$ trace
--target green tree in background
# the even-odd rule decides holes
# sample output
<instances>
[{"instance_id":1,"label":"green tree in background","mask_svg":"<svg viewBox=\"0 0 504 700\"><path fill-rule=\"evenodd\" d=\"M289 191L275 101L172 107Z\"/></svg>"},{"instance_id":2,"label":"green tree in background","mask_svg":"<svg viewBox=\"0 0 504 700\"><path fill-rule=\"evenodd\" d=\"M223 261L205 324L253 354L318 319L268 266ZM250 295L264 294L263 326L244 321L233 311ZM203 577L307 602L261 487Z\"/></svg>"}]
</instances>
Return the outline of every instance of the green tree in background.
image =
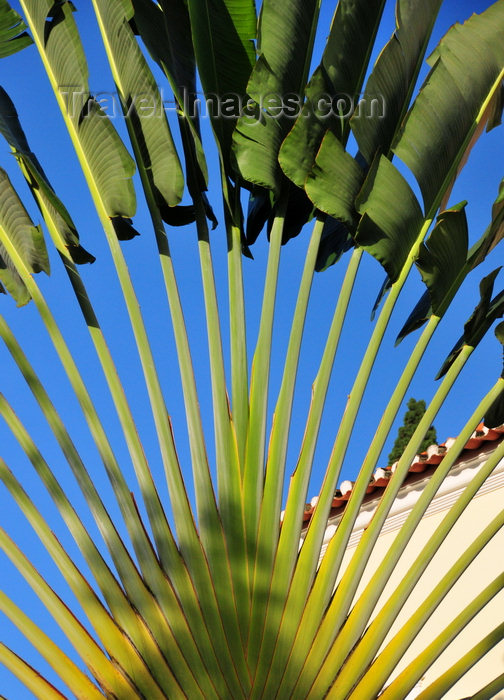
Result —
<instances>
[{"instance_id":1,"label":"green tree in background","mask_svg":"<svg viewBox=\"0 0 504 700\"><path fill-rule=\"evenodd\" d=\"M395 462L400 458L407 446L410 439L426 411L426 404L424 400L417 401L414 397L409 399L407 406L408 410L404 416L404 420L403 425L399 428L397 437L392 450L389 455L388 462L389 466ZM419 448L419 452L421 452L431 445L437 442L436 430L434 426L430 426Z\"/></svg>"}]
</instances>

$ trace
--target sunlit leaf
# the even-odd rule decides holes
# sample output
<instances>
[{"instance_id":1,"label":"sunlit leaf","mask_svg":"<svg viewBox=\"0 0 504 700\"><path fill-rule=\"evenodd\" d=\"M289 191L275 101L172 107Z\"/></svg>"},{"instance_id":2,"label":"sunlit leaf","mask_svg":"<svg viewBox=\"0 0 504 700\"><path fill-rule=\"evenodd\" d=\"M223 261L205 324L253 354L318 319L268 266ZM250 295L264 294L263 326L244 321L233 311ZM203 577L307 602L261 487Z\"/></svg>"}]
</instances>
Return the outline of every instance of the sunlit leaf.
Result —
<instances>
[{"instance_id":1,"label":"sunlit leaf","mask_svg":"<svg viewBox=\"0 0 504 700\"><path fill-rule=\"evenodd\" d=\"M357 161L348 154L341 143L333 133L328 131L324 137L314 165L309 175L305 185L306 192L314 204L325 213L347 224L351 229L355 227L357 216L355 209L355 199L359 191L364 178L364 174Z\"/></svg>"},{"instance_id":2,"label":"sunlit leaf","mask_svg":"<svg viewBox=\"0 0 504 700\"><path fill-rule=\"evenodd\" d=\"M73 16L74 7L70 2L54 3L50 0L23 0L22 4L39 49L45 57L54 89L66 114L85 161L85 166L90 172L108 216L128 219L134 215L136 207L135 195L131 179L135 170L134 163L119 137L111 122L89 92L87 63Z\"/></svg>"},{"instance_id":3,"label":"sunlit leaf","mask_svg":"<svg viewBox=\"0 0 504 700\"><path fill-rule=\"evenodd\" d=\"M6 172L0 168L0 228L2 232L11 242L29 270L34 273L42 271L49 273L49 264L42 231L40 227L34 225L11 183ZM0 280L7 290L13 297L19 306L29 302L30 296L3 244L0 240Z\"/></svg>"},{"instance_id":4,"label":"sunlit leaf","mask_svg":"<svg viewBox=\"0 0 504 700\"><path fill-rule=\"evenodd\" d=\"M182 197L184 186L183 174L166 116L165 108L154 77L140 49L128 22L133 16L133 7L129 1L117 0L96 0L95 7L101 24L103 37L112 67L114 77L129 130L137 144L141 159L150 180L158 206L166 205L170 207L178 204Z\"/></svg>"},{"instance_id":5,"label":"sunlit leaf","mask_svg":"<svg viewBox=\"0 0 504 700\"><path fill-rule=\"evenodd\" d=\"M18 13L9 6L7 0L0 0L0 58L3 58L19 51L33 43L26 31L26 25Z\"/></svg>"},{"instance_id":6,"label":"sunlit leaf","mask_svg":"<svg viewBox=\"0 0 504 700\"><path fill-rule=\"evenodd\" d=\"M277 159L281 144L292 124L285 108L287 98L298 96L303 90L314 40L314 28L318 15L318 2L314 0L286 0L281 3L270 0L263 0L258 35L258 58L246 87L246 93L253 99L253 104L239 120L233 137L235 157L240 175L248 183L261 186L279 193L284 179Z\"/></svg>"},{"instance_id":7,"label":"sunlit leaf","mask_svg":"<svg viewBox=\"0 0 504 700\"><path fill-rule=\"evenodd\" d=\"M10 145L20 164L37 203L41 207L46 206L55 222L58 232L61 237L62 245L66 247L74 262L79 264L93 262L95 258L80 245L77 230L68 212L61 201L54 192L37 158L30 149L13 103L5 91L0 86L0 131Z\"/></svg>"}]
</instances>

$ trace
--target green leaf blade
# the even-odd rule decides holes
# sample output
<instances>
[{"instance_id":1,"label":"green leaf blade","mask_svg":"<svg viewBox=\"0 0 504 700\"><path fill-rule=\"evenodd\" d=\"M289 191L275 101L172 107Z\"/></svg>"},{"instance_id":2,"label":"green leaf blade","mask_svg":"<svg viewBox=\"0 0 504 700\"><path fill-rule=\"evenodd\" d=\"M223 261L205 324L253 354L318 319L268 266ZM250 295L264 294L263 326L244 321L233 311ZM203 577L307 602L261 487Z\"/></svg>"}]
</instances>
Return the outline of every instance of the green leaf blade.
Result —
<instances>
[{"instance_id":1,"label":"green leaf blade","mask_svg":"<svg viewBox=\"0 0 504 700\"><path fill-rule=\"evenodd\" d=\"M14 105L5 91L0 86L0 131L13 151L35 199L44 217L44 206L49 216L53 221L60 240L60 251L67 250L75 263L80 264L87 262L93 262L95 258L91 255L80 245L77 230L68 212L53 190L36 156L31 151Z\"/></svg>"},{"instance_id":2,"label":"green leaf blade","mask_svg":"<svg viewBox=\"0 0 504 700\"><path fill-rule=\"evenodd\" d=\"M49 261L41 228L34 225L12 185L6 172L0 168L0 227L13 244L30 272L35 273L42 271L49 273ZM27 303L31 297L7 251L4 246L0 243L0 279L19 306Z\"/></svg>"},{"instance_id":3,"label":"green leaf blade","mask_svg":"<svg viewBox=\"0 0 504 700\"><path fill-rule=\"evenodd\" d=\"M309 64L320 4L319 0L287 0L280 2L265 0L262 6L258 37L258 48L259 56L249 80L246 91L255 103L255 107L249 110L239 119L233 138L235 156L239 173L246 182L262 186L274 191L278 196L284 177L277 160L281 144L292 125L292 120L286 115L285 101L288 96L299 96L303 91Z\"/></svg>"},{"instance_id":4,"label":"green leaf blade","mask_svg":"<svg viewBox=\"0 0 504 700\"><path fill-rule=\"evenodd\" d=\"M218 112L223 100L226 96L237 95L241 100L246 96L247 84L255 59L255 50L253 42L256 37L256 13L254 0L188 0L188 5L194 49L199 73L205 96L215 101L218 108L217 113L212 110L212 124L219 146L220 154L227 174L231 172L230 154L233 130L236 122L236 113L229 118L221 118Z\"/></svg>"},{"instance_id":5,"label":"green leaf blade","mask_svg":"<svg viewBox=\"0 0 504 700\"><path fill-rule=\"evenodd\" d=\"M364 177L364 173L354 158L347 153L341 143L333 133L328 131L323 139L312 170L307 179L305 186L307 194L316 207L333 217L343 222L350 228L354 228L356 222L355 199L360 189Z\"/></svg>"},{"instance_id":6,"label":"green leaf blade","mask_svg":"<svg viewBox=\"0 0 504 700\"><path fill-rule=\"evenodd\" d=\"M7 0L0 0L0 58L4 58L13 54L32 44L32 40L26 32L26 25L19 14L9 6Z\"/></svg>"},{"instance_id":7,"label":"green leaf blade","mask_svg":"<svg viewBox=\"0 0 504 700\"><path fill-rule=\"evenodd\" d=\"M424 218L417 200L409 185L400 173L388 159L381 156L375 169L370 174L358 198L357 207L362 217L355 237L357 244L361 246L377 259L383 266L392 282L397 280L409 256L424 222Z\"/></svg>"},{"instance_id":8,"label":"green leaf blade","mask_svg":"<svg viewBox=\"0 0 504 700\"><path fill-rule=\"evenodd\" d=\"M183 174L166 116L163 103L153 75L139 48L128 22L133 15L133 8L130 3L117 0L106 2L95 0L94 4L102 30L102 34L112 67L114 76L129 129L137 141L143 164L147 167L158 201L169 207L177 205L182 197L184 185Z\"/></svg>"},{"instance_id":9,"label":"green leaf blade","mask_svg":"<svg viewBox=\"0 0 504 700\"><path fill-rule=\"evenodd\" d=\"M468 232L464 203L439 215L436 225L426 242L421 244L416 264L429 291L433 313L440 317L444 314L467 273Z\"/></svg>"},{"instance_id":10,"label":"green leaf blade","mask_svg":"<svg viewBox=\"0 0 504 700\"><path fill-rule=\"evenodd\" d=\"M73 6L67 2L55 5L49 0L22 0L22 5L61 108L71 130L71 134L85 170L89 171L95 187L98 192L108 217L120 216L126 218L132 217L136 209L136 200L131 177L136 169L134 163L111 122L89 92L87 63L73 15Z\"/></svg>"},{"instance_id":11,"label":"green leaf blade","mask_svg":"<svg viewBox=\"0 0 504 700\"><path fill-rule=\"evenodd\" d=\"M380 97L386 108L383 113L370 118L359 111L351 118L351 126L361 152L370 165L379 147L386 155L407 108L428 43L436 16L441 5L441 0L430 0L420 3L412 3L407 0L399 0L396 6L396 29L390 40L383 49L366 84L364 98L367 102Z\"/></svg>"},{"instance_id":12,"label":"green leaf blade","mask_svg":"<svg viewBox=\"0 0 504 700\"><path fill-rule=\"evenodd\" d=\"M429 212L433 206L438 206L440 200L449 186L479 125L483 121L487 108L500 85L504 72L504 48L501 39L504 28L504 6L498 1L481 15L473 15L463 26L455 25L447 34L436 51L431 57L431 62L436 61L406 121L394 150L395 154L411 169L418 181L423 194L425 211Z\"/></svg>"},{"instance_id":13,"label":"green leaf blade","mask_svg":"<svg viewBox=\"0 0 504 700\"><path fill-rule=\"evenodd\" d=\"M318 150L327 131L332 131L340 140L344 141L348 132L348 120L356 104L384 6L383 0L358 0L342 0L337 5L330 32L320 65L316 69L306 89L307 101L295 124L282 145L279 156L279 160L283 171L297 186L303 187L306 179L312 170ZM345 105L345 114L339 117L333 112L336 98L341 98ZM324 115L329 106L328 100L331 104L331 110L328 116ZM323 106L318 105L322 98Z\"/></svg>"}]
</instances>

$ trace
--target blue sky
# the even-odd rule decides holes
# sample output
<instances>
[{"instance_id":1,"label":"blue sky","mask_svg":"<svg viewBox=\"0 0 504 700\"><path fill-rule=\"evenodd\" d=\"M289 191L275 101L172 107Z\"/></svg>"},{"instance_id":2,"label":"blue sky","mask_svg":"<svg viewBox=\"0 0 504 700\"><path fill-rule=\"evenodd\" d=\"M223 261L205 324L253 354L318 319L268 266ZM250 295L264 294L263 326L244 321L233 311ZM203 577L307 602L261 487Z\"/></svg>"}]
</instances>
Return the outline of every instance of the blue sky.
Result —
<instances>
[{"instance_id":1,"label":"blue sky","mask_svg":"<svg viewBox=\"0 0 504 700\"><path fill-rule=\"evenodd\" d=\"M152 468L161 483L163 478L151 417L132 338L102 231L34 47L3 61L1 83L14 100L33 149L78 226L82 242L97 258L96 264L80 268L122 376ZM145 207L140 194L135 226L143 235L123 246L146 320L174 428L181 462L189 475L190 464L173 339L153 237ZM364 257L332 380L310 494L316 495L353 377L372 329L369 311L385 274L373 259ZM10 298L2 297L2 311L51 394L100 487L111 496L96 451L33 304L18 310ZM418 273L413 271L394 315L372 376L341 478L354 478L383 410L389 387L393 387L417 338L408 337L399 348L394 348L395 335L422 291ZM98 363L57 257L51 250L52 277L38 279L74 353L100 413L113 438L114 447L129 479L132 473L110 399L101 382ZM169 232L170 242L186 316L210 453L212 433L205 322L194 231L190 227ZM307 324L293 419L289 467L293 470L302 436L311 389L345 268L345 261L316 276ZM488 224L504 161L502 128L482 137L452 194L451 204L466 199L471 242L476 241ZM435 423L439 440L455 435L501 371L501 350L491 332L470 361ZM429 400L436 388L433 378L478 299L478 283L482 277L500 264L500 248L470 277L439 328L407 396ZM8 355L1 347L2 388L83 514L85 509L66 465ZM309 232L307 228L283 249L271 377L271 397L278 391L289 326ZM71 542L51 504L35 480L21 451L3 425L0 429L3 457L20 478L65 544ZM79 3L76 17L89 59L92 92L113 91L113 79L103 68L104 53L94 22L90 3ZM268 245L263 233L253 250L255 261L244 260L250 360L259 323L261 295ZM51 563L1 487L0 500L3 525L61 592L63 588ZM54 632L55 641L67 644L24 582L1 557L2 588L36 617L42 626ZM445 0L433 38L433 46L453 22L485 9L491 2ZM222 316L226 320L226 290L225 235L221 226L211 235ZM0 145L0 165L8 170L35 221L40 219L14 163L4 143ZM209 196L222 222L215 151L207 124L203 125L212 177ZM32 697L6 672L0 669L0 693L13 700ZM335 4L326 0L322 5L320 41L316 45L314 61L318 61ZM381 47L394 29L393 3L388 3L377 47ZM20 653L30 653L18 633L8 625L2 635ZM383 465L395 435L394 430L384 452ZM228 328L223 320L224 344L228 344ZM45 665L34 656L29 657L45 672ZM499 277L496 289L504 287Z\"/></svg>"}]
</instances>

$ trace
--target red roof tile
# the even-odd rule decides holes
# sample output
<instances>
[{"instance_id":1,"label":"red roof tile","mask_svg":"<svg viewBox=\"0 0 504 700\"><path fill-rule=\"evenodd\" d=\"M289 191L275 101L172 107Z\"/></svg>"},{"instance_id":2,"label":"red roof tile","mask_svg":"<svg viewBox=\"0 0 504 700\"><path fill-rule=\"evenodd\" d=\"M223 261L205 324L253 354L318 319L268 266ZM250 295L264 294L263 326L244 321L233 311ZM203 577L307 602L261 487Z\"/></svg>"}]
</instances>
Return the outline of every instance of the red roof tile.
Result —
<instances>
[{"instance_id":1,"label":"red roof tile","mask_svg":"<svg viewBox=\"0 0 504 700\"><path fill-rule=\"evenodd\" d=\"M455 438L448 438L445 442L438 445L434 444L430 446L423 452L415 456L408 470L411 474L419 473L436 468L455 441ZM504 437L504 424L496 428L490 429L480 423L466 444L456 463L471 457L469 453L485 448L488 442L496 442ZM396 467L397 462L388 467L377 469L372 477L366 493L379 495L386 486ZM331 516L335 510L343 509L351 494L354 485L354 481L344 480L333 496ZM306 525L310 519L319 498L315 497L305 507L302 524ZM408 479L403 483L407 484Z\"/></svg>"}]
</instances>

